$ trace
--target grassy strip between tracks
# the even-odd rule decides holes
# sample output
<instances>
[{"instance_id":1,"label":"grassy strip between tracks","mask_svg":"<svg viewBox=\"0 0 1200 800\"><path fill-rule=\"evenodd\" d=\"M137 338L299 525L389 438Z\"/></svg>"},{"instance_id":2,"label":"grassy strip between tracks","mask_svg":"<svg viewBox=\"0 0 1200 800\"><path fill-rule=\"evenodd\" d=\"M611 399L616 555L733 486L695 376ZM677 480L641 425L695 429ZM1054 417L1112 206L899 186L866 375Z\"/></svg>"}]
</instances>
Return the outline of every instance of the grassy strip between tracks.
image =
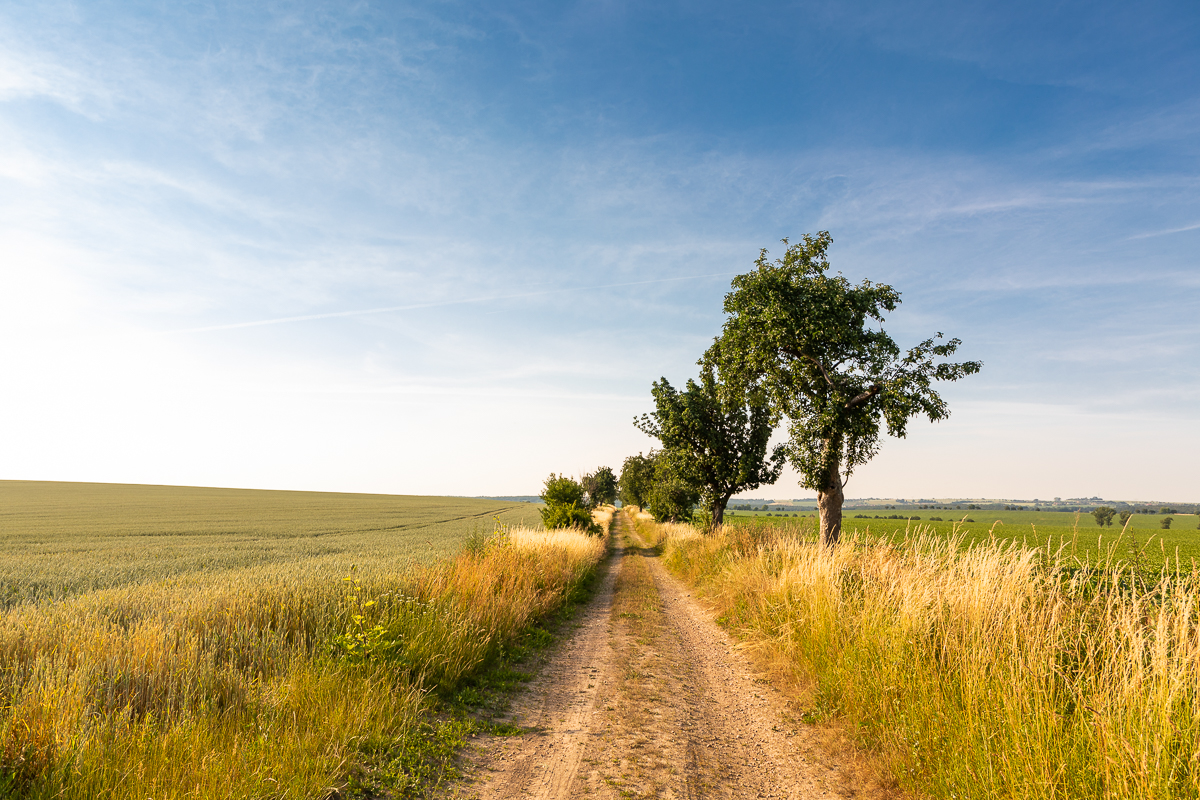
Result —
<instances>
[{"instance_id":1,"label":"grassy strip between tracks","mask_svg":"<svg viewBox=\"0 0 1200 800\"><path fill-rule=\"evenodd\" d=\"M308 576L300 563L89 592L53 602L16 605L0 615L0 764L5 795L38 798L304 798L360 795L418 797L445 774L456 746L477 722L454 709L480 704L490 689L512 677L512 653L549 634L535 626L584 594L605 549L605 540L574 532L509 529L471 541L457 556L434 564L331 581L322 570Z\"/></svg>"},{"instance_id":2,"label":"grassy strip between tracks","mask_svg":"<svg viewBox=\"0 0 1200 800\"><path fill-rule=\"evenodd\" d=\"M811 718L847 726L906 790L945 798L1171 798L1200 796L1200 581L1192 568L1165 569L1152 580L1143 580L1137 568L1114 557L1083 564L1050 550L997 541L969 544L925 531L885 539L850 534L835 548L822 547L802 528L728 526L708 535L687 526L658 526L667 565L717 603L724 622L760 654L810 689Z\"/></svg>"}]
</instances>

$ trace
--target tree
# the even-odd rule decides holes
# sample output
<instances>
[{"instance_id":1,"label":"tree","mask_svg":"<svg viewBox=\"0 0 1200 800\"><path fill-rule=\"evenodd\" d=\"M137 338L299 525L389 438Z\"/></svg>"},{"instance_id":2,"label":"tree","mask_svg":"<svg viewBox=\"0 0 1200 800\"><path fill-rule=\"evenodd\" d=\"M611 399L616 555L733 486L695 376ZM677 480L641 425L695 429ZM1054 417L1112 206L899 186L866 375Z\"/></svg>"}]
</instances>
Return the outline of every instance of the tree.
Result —
<instances>
[{"instance_id":1,"label":"tree","mask_svg":"<svg viewBox=\"0 0 1200 800\"><path fill-rule=\"evenodd\" d=\"M761 392L752 389L747 393L720 386L710 365L701 370L700 383L689 379L685 391L679 392L664 378L654 383L652 390L656 411L633 421L643 432L660 440L665 454L672 460L679 478L693 487L710 515L710 523L715 526L722 523L726 506L734 493L776 482L786 458L781 444L768 453L772 427L769 409Z\"/></svg>"},{"instance_id":2,"label":"tree","mask_svg":"<svg viewBox=\"0 0 1200 800\"><path fill-rule=\"evenodd\" d=\"M1102 527L1111 526L1116 513L1114 509L1106 506L1101 506L1093 510L1092 514L1096 520L1098 526Z\"/></svg>"},{"instance_id":3,"label":"tree","mask_svg":"<svg viewBox=\"0 0 1200 800\"><path fill-rule=\"evenodd\" d=\"M693 510L700 498L700 493L696 486L682 476L682 471L677 458L665 451L660 451L654 459L653 479L646 498L646 509L659 522L669 521L674 522L688 521L692 519Z\"/></svg>"},{"instance_id":4,"label":"tree","mask_svg":"<svg viewBox=\"0 0 1200 800\"><path fill-rule=\"evenodd\" d=\"M545 528L550 529L572 527L579 527L591 533L600 530L593 521L582 484L564 475L560 476L553 473L545 481L543 492L539 495L546 505L540 512Z\"/></svg>"},{"instance_id":5,"label":"tree","mask_svg":"<svg viewBox=\"0 0 1200 800\"><path fill-rule=\"evenodd\" d=\"M980 362L944 363L937 360L953 354L961 342L957 339L943 341L941 332L903 353L886 331L870 327L900 303L900 294L890 286L865 281L853 287L842 275L830 276L826 251L832 240L826 231L791 245L785 238L785 256L771 263L762 249L753 271L736 277L723 305L728 316L721 335L702 359L718 368L722 382L756 384L763 388L775 421L787 421L789 439L786 445L787 459L801 475L801 485L817 491L822 541L830 545L840 538L844 486L854 469L877 454L882 424L892 436L905 437L909 419L922 414L934 422L949 417L949 407L932 387L933 381L953 381L980 371Z\"/></svg>"},{"instance_id":6,"label":"tree","mask_svg":"<svg viewBox=\"0 0 1200 800\"><path fill-rule=\"evenodd\" d=\"M581 482L593 506L615 503L617 492L617 480L611 468L602 465L594 473L586 474L582 477Z\"/></svg>"},{"instance_id":7,"label":"tree","mask_svg":"<svg viewBox=\"0 0 1200 800\"><path fill-rule=\"evenodd\" d=\"M640 454L625 458L618 484L620 497L625 504L637 506L642 509L646 506L650 491L654 481L654 466L656 454L652 451L648 456Z\"/></svg>"}]
</instances>

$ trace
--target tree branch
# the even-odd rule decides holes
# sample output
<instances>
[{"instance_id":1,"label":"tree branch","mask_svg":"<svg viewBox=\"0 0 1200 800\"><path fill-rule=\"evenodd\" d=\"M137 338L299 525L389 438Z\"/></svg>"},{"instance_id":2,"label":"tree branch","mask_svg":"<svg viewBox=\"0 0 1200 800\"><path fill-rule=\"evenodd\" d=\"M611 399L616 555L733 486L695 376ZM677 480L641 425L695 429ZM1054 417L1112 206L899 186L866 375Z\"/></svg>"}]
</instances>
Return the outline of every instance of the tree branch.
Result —
<instances>
[{"instance_id":1,"label":"tree branch","mask_svg":"<svg viewBox=\"0 0 1200 800\"><path fill-rule=\"evenodd\" d=\"M869 387L867 391L850 400L844 407L848 410L862 405L880 393L884 388L882 384L876 383Z\"/></svg>"},{"instance_id":2,"label":"tree branch","mask_svg":"<svg viewBox=\"0 0 1200 800\"><path fill-rule=\"evenodd\" d=\"M830 387L836 387L836 385L830 376L825 367L820 360L810 354L795 350L791 348L783 348L785 352L797 359L807 359L817 366Z\"/></svg>"}]
</instances>

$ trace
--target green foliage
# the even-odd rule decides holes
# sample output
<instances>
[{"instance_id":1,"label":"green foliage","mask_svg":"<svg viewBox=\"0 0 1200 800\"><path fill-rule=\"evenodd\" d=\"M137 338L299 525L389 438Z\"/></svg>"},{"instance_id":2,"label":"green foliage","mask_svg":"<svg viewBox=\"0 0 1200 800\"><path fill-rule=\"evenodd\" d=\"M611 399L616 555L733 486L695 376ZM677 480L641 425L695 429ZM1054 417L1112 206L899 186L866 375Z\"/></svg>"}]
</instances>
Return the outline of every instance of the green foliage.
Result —
<instances>
[{"instance_id":1,"label":"green foliage","mask_svg":"<svg viewBox=\"0 0 1200 800\"><path fill-rule=\"evenodd\" d=\"M348 620L345 630L333 637L332 644L336 653L351 663L361 663L373 660L390 660L404 644L399 638L388 635L387 629L377 622L368 621L368 615L377 604L375 599L364 600L361 582L353 577L347 577L343 580L349 585L346 600L349 612Z\"/></svg>"},{"instance_id":2,"label":"green foliage","mask_svg":"<svg viewBox=\"0 0 1200 800\"><path fill-rule=\"evenodd\" d=\"M900 303L900 294L891 286L864 281L855 287L843 275L830 276L826 252L832 240L826 231L791 245L786 238L784 258L770 262L762 249L754 271L736 277L723 305L728 318L720 337L705 354L703 362L717 367L724 383L761 386L776 421L788 421L787 458L802 476L801 484L841 503L842 471L847 476L877 453L882 425L891 436L905 437L909 419L922 414L934 422L949 416L948 406L931 386L934 381L953 381L980 370L980 362L939 363L939 359L952 355L960 343L957 338L942 342L941 332L904 352L878 324Z\"/></svg>"},{"instance_id":3,"label":"green foliage","mask_svg":"<svg viewBox=\"0 0 1200 800\"><path fill-rule=\"evenodd\" d=\"M591 505L588 501L584 487L581 483L567 476L552 474L545 480L545 487L541 497L546 505L540 512L544 526L548 529L575 527L581 528L591 533L600 533L599 527L593 523L591 515Z\"/></svg>"},{"instance_id":4,"label":"green foliage","mask_svg":"<svg viewBox=\"0 0 1200 800\"><path fill-rule=\"evenodd\" d=\"M585 489L581 483L565 475L557 475L552 472L545 482L543 491L539 497L548 505L574 505L583 508L588 507Z\"/></svg>"},{"instance_id":5,"label":"green foliage","mask_svg":"<svg viewBox=\"0 0 1200 800\"><path fill-rule=\"evenodd\" d=\"M711 365L702 367L700 383L689 379L685 391L679 392L664 378L654 383L652 392L657 410L634 421L642 431L659 439L667 456L675 467L675 476L696 490L714 525L722 522L726 505L733 494L775 482L781 472L785 456L783 446L768 451L773 427L768 406L761 391L741 383L725 386L719 385Z\"/></svg>"},{"instance_id":6,"label":"green foliage","mask_svg":"<svg viewBox=\"0 0 1200 800\"><path fill-rule=\"evenodd\" d=\"M581 482L592 505L604 505L614 503L617 498L617 478L610 467L602 466L593 473L584 475Z\"/></svg>"},{"instance_id":7,"label":"green foliage","mask_svg":"<svg viewBox=\"0 0 1200 800\"><path fill-rule=\"evenodd\" d=\"M593 526L591 514L588 510L575 504L565 505L548 505L541 512L543 523L547 529L552 529L574 527L590 530Z\"/></svg>"},{"instance_id":8,"label":"green foliage","mask_svg":"<svg viewBox=\"0 0 1200 800\"><path fill-rule=\"evenodd\" d=\"M648 456L640 454L627 457L624 462L619 480L619 487L620 499L625 503L643 508L647 506L651 488L653 485L656 453L652 450Z\"/></svg>"},{"instance_id":9,"label":"green foliage","mask_svg":"<svg viewBox=\"0 0 1200 800\"><path fill-rule=\"evenodd\" d=\"M1105 506L1101 506L1093 510L1092 514L1096 521L1098 526L1103 527L1111 526L1116 513L1115 509Z\"/></svg>"},{"instance_id":10,"label":"green foliage","mask_svg":"<svg viewBox=\"0 0 1200 800\"><path fill-rule=\"evenodd\" d=\"M667 453L659 453L655 460L653 481L647 499L646 509L659 522L669 521L673 522L690 521L695 507L700 498L700 492L692 483L682 477L678 463Z\"/></svg>"}]
</instances>

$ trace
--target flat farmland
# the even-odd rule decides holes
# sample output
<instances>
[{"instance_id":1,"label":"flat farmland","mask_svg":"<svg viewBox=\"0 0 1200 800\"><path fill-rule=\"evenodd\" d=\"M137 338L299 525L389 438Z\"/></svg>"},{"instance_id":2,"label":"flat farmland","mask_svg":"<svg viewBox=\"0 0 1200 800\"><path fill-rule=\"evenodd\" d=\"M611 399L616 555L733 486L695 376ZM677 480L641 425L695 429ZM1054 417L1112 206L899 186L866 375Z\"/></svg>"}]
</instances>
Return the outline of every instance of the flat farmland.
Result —
<instances>
[{"instance_id":1,"label":"flat farmland","mask_svg":"<svg viewBox=\"0 0 1200 800\"><path fill-rule=\"evenodd\" d=\"M1144 570L1157 571L1169 561L1173 566L1177 556L1183 569L1190 572L1193 562L1200 564L1200 533L1197 515L1174 514L1170 530L1161 529L1161 521L1166 515L1133 514L1124 535L1117 520L1112 527L1100 528L1089 513L929 509L845 509L843 519L843 533L858 532L870 536L902 536L907 532L927 531L940 536L962 535L964 545L991 539L1014 541L1034 547L1049 546L1053 551L1063 546L1066 557L1095 562L1099 557L1108 555L1135 564ZM763 524L794 526L801 535L816 535L816 512L806 512L777 516L761 513L737 512L726 521L736 525ZM912 519L884 519L892 514Z\"/></svg>"},{"instance_id":2,"label":"flat farmland","mask_svg":"<svg viewBox=\"0 0 1200 800\"><path fill-rule=\"evenodd\" d=\"M496 524L541 526L536 505L470 498L254 490L113 484L0 481L0 599L4 604L56 598L92 590L260 567L303 567L305 571L340 577L354 568L361 574L432 562L455 553L472 533L490 533Z\"/></svg>"},{"instance_id":3,"label":"flat farmland","mask_svg":"<svg viewBox=\"0 0 1200 800\"><path fill-rule=\"evenodd\" d=\"M257 491L156 486L5 482L0 483L0 734L0 796L32 798L201 798L370 796L415 797L453 773L452 754L475 723L466 718L440 719L438 708L476 675L524 645L531 628L578 595L605 552L604 540L576 532L544 531L535 505L482 499Z\"/></svg>"}]
</instances>

